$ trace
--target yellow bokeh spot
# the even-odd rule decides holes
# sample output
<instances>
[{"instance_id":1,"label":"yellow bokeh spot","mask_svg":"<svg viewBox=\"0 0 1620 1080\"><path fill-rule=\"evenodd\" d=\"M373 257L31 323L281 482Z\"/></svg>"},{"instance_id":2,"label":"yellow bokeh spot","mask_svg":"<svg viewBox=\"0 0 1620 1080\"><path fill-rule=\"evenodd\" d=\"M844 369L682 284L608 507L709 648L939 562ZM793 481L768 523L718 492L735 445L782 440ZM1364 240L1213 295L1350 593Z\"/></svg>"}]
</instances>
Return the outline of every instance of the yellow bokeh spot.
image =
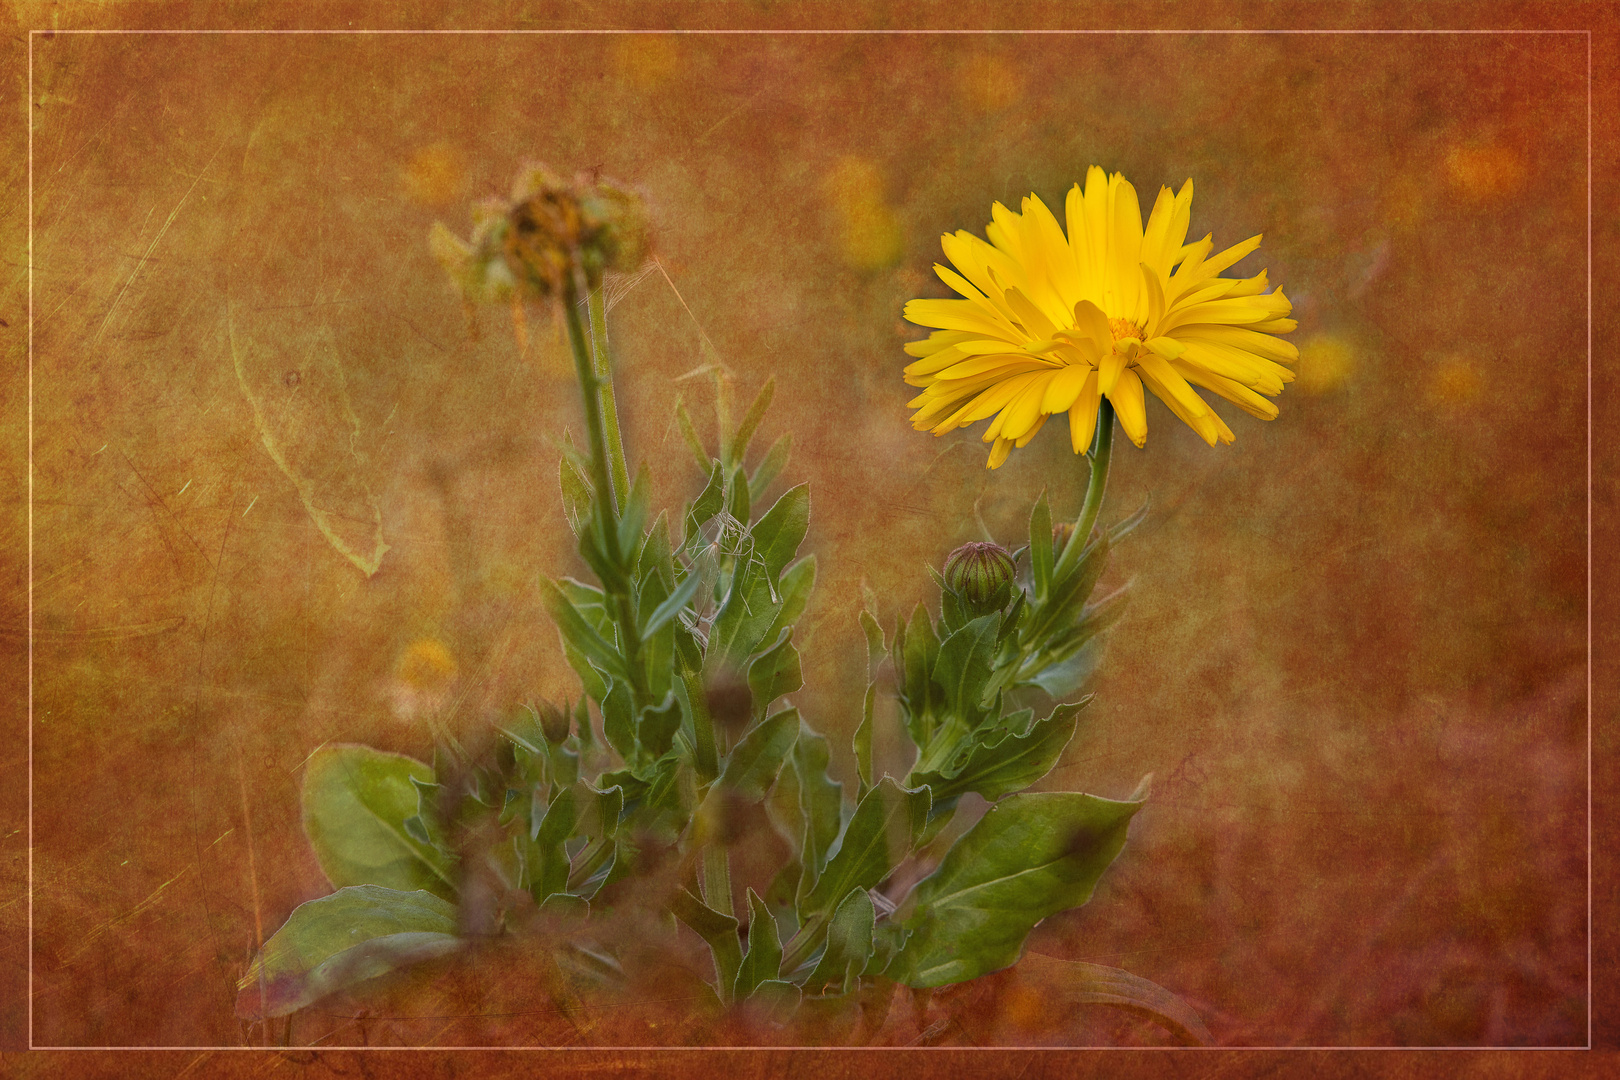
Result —
<instances>
[{"instance_id":1,"label":"yellow bokeh spot","mask_svg":"<svg viewBox=\"0 0 1620 1080\"><path fill-rule=\"evenodd\" d=\"M443 689L455 678L457 665L449 649L439 640L424 637L413 642L402 652L397 667L397 676L402 683L414 690L430 692Z\"/></svg>"},{"instance_id":2,"label":"yellow bokeh spot","mask_svg":"<svg viewBox=\"0 0 1620 1080\"><path fill-rule=\"evenodd\" d=\"M854 269L865 271L881 270L897 264L903 255L904 237L899 218L886 200L886 183L882 170L871 160L846 155L837 162L823 179L823 190L838 222L839 251L845 262Z\"/></svg>"},{"instance_id":3,"label":"yellow bokeh spot","mask_svg":"<svg viewBox=\"0 0 1620 1080\"><path fill-rule=\"evenodd\" d=\"M1449 355L1434 365L1428 376L1427 387L1429 397L1436 404L1453 406L1470 404L1478 400L1483 389L1483 380L1477 367L1468 357L1461 355Z\"/></svg>"},{"instance_id":4,"label":"yellow bokeh spot","mask_svg":"<svg viewBox=\"0 0 1620 1080\"><path fill-rule=\"evenodd\" d=\"M1025 82L1023 74L1005 60L995 56L978 56L966 62L956 83L966 104L980 113L991 113L1003 110L1017 103L1023 95Z\"/></svg>"},{"instance_id":5,"label":"yellow bokeh spot","mask_svg":"<svg viewBox=\"0 0 1620 1080\"><path fill-rule=\"evenodd\" d=\"M615 41L612 52L612 64L617 74L639 89L648 90L659 86L675 73L679 60L678 48L672 38L664 35L635 34L620 37Z\"/></svg>"},{"instance_id":6,"label":"yellow bokeh spot","mask_svg":"<svg viewBox=\"0 0 1620 1080\"><path fill-rule=\"evenodd\" d=\"M1323 394L1337 389L1353 374L1357 359L1355 351L1349 341L1336 335L1319 334L1299 344L1300 357L1297 366L1296 390L1308 394Z\"/></svg>"},{"instance_id":7,"label":"yellow bokeh spot","mask_svg":"<svg viewBox=\"0 0 1620 1080\"><path fill-rule=\"evenodd\" d=\"M404 172L404 181L408 194L418 202L435 206L448 204L460 198L466 186L466 169L460 153L454 146L442 142L426 146L416 151Z\"/></svg>"},{"instance_id":8,"label":"yellow bokeh spot","mask_svg":"<svg viewBox=\"0 0 1620 1080\"><path fill-rule=\"evenodd\" d=\"M1445 166L1447 180L1456 192L1470 201L1483 202L1513 194L1523 185L1526 172L1521 156L1510 148L1497 145L1454 146L1446 155Z\"/></svg>"}]
</instances>

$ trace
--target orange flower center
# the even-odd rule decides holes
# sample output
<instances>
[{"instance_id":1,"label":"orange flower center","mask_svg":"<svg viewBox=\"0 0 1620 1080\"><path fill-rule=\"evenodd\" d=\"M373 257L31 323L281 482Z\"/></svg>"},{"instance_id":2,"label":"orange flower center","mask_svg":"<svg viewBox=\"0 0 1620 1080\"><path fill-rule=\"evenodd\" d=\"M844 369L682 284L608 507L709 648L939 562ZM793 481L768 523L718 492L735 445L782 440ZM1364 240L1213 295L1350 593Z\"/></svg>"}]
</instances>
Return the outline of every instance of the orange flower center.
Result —
<instances>
[{"instance_id":1,"label":"orange flower center","mask_svg":"<svg viewBox=\"0 0 1620 1080\"><path fill-rule=\"evenodd\" d=\"M1114 342L1126 339L1134 339L1141 340L1143 332L1141 327L1123 318L1110 318L1108 322Z\"/></svg>"}]
</instances>

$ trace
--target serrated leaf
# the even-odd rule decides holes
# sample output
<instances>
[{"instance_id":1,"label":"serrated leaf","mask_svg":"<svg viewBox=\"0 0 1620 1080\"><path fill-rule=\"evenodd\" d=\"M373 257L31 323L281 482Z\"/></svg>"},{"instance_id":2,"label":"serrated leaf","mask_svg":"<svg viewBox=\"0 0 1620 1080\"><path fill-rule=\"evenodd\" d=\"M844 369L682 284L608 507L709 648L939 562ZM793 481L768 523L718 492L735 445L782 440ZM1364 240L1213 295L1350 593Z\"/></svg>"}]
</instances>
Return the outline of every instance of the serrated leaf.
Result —
<instances>
[{"instance_id":1,"label":"serrated leaf","mask_svg":"<svg viewBox=\"0 0 1620 1080\"><path fill-rule=\"evenodd\" d=\"M828 926L826 946L821 958L802 988L814 994L831 984L834 993L848 993L872 956L876 913L867 890L858 888L849 893L839 904Z\"/></svg>"},{"instance_id":2,"label":"serrated leaf","mask_svg":"<svg viewBox=\"0 0 1620 1080\"><path fill-rule=\"evenodd\" d=\"M799 690L803 685L800 656L791 639L791 631L784 631L777 642L756 658L749 667L748 679L755 715L760 715L779 697Z\"/></svg>"},{"instance_id":3,"label":"serrated leaf","mask_svg":"<svg viewBox=\"0 0 1620 1080\"><path fill-rule=\"evenodd\" d=\"M751 499L757 502L786 465L791 453L792 439L790 434L784 434L774 442L750 477L749 486Z\"/></svg>"},{"instance_id":4,"label":"serrated leaf","mask_svg":"<svg viewBox=\"0 0 1620 1080\"><path fill-rule=\"evenodd\" d=\"M574 535L579 536L590 520L592 491L588 481L566 454L559 459L559 479L565 516Z\"/></svg>"},{"instance_id":5,"label":"serrated leaf","mask_svg":"<svg viewBox=\"0 0 1620 1080\"><path fill-rule=\"evenodd\" d=\"M1096 882L1123 847L1130 819L1143 804L1138 801L1117 802L1079 793L1017 793L998 802L951 848L937 869L917 885L895 916L910 935L887 971L888 976L913 987L934 987L970 980L1016 963L1030 930L1047 916L1082 905L1090 898Z\"/></svg>"},{"instance_id":6,"label":"serrated leaf","mask_svg":"<svg viewBox=\"0 0 1620 1080\"><path fill-rule=\"evenodd\" d=\"M788 563L792 561L807 532L810 507L809 484L800 484L782 495L750 531L758 555L764 561L770 581L775 583Z\"/></svg>"},{"instance_id":7,"label":"serrated leaf","mask_svg":"<svg viewBox=\"0 0 1620 1080\"><path fill-rule=\"evenodd\" d=\"M777 712L746 733L727 758L718 784L743 798L755 801L762 799L775 780L782 763L798 737L801 721L797 710L791 708Z\"/></svg>"},{"instance_id":8,"label":"serrated leaf","mask_svg":"<svg viewBox=\"0 0 1620 1080\"><path fill-rule=\"evenodd\" d=\"M447 955L459 947L456 906L428 892L396 890L375 885L355 885L298 906L264 946L238 984L236 1014L243 1019L259 1020L287 1015L337 991L415 963Z\"/></svg>"},{"instance_id":9,"label":"serrated leaf","mask_svg":"<svg viewBox=\"0 0 1620 1080\"><path fill-rule=\"evenodd\" d=\"M1074 734L1080 712L1088 700L1057 706L1048 717L1031 725L1027 731L1005 730L998 732L992 741L975 741L965 761L948 770L913 773L906 781L913 786L928 785L936 800L941 801L972 791L991 801L1025 788L1050 772Z\"/></svg>"},{"instance_id":10,"label":"serrated leaf","mask_svg":"<svg viewBox=\"0 0 1620 1080\"><path fill-rule=\"evenodd\" d=\"M775 382L774 377L769 378L758 393L745 414L732 441L732 461L740 464L745 460L750 443L772 400L774 394Z\"/></svg>"},{"instance_id":11,"label":"serrated leaf","mask_svg":"<svg viewBox=\"0 0 1620 1080\"><path fill-rule=\"evenodd\" d=\"M999 612L983 616L966 624L941 642L933 671L933 679L942 691L942 704L945 712L970 720L980 709L982 696L991 679L1001 616Z\"/></svg>"},{"instance_id":12,"label":"serrated leaf","mask_svg":"<svg viewBox=\"0 0 1620 1080\"><path fill-rule=\"evenodd\" d=\"M885 777L862 798L847 826L838 849L828 861L826 868L800 906L800 917L834 909L852 889L861 888L869 890L878 886L909 852L926 819L930 803L930 793L925 789L910 791L903 789L891 778Z\"/></svg>"},{"instance_id":13,"label":"serrated leaf","mask_svg":"<svg viewBox=\"0 0 1620 1080\"><path fill-rule=\"evenodd\" d=\"M1046 494L1044 490L1032 509L1029 530L1032 579L1037 599L1044 598L1050 589L1054 562L1053 547L1053 527Z\"/></svg>"},{"instance_id":14,"label":"serrated leaf","mask_svg":"<svg viewBox=\"0 0 1620 1080\"><path fill-rule=\"evenodd\" d=\"M1101 1004L1131 1012L1161 1026L1186 1045L1213 1045L1214 1038L1196 1012L1184 1000L1160 985L1117 968L1032 954L1024 956L1018 967L1019 982L1037 993L1054 1013L1066 1016L1073 1005Z\"/></svg>"},{"instance_id":15,"label":"serrated leaf","mask_svg":"<svg viewBox=\"0 0 1620 1080\"><path fill-rule=\"evenodd\" d=\"M674 915L700 935L709 946L716 966L718 995L723 1003L731 1001L742 958L737 919L714 910L685 887L675 890L670 902Z\"/></svg>"},{"instance_id":16,"label":"serrated leaf","mask_svg":"<svg viewBox=\"0 0 1620 1080\"><path fill-rule=\"evenodd\" d=\"M762 981L779 979L782 950L778 927L768 907L750 887L747 892L750 916L747 951L742 958L736 978L734 996L737 1001L746 1001Z\"/></svg>"},{"instance_id":17,"label":"serrated leaf","mask_svg":"<svg viewBox=\"0 0 1620 1080\"><path fill-rule=\"evenodd\" d=\"M364 746L339 744L324 746L311 756L306 767L301 796L304 827L321 868L335 887L374 885L407 892L423 889L447 898L455 897L454 862L448 853L409 835L403 822L419 813L419 793L412 781L434 782L433 769L418 760Z\"/></svg>"}]
</instances>

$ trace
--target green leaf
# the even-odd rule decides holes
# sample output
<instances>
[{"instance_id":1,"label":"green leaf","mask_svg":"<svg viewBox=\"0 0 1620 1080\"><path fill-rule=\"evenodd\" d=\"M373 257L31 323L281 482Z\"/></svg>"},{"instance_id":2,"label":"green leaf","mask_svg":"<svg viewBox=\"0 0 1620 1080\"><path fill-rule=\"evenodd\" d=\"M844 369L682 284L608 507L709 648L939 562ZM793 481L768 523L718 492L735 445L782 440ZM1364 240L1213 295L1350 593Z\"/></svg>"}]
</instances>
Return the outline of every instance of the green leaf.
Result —
<instances>
[{"instance_id":1,"label":"green leaf","mask_svg":"<svg viewBox=\"0 0 1620 1080\"><path fill-rule=\"evenodd\" d=\"M592 491L586 478L566 454L559 459L559 476L565 516L576 538L589 523Z\"/></svg>"},{"instance_id":2,"label":"green leaf","mask_svg":"<svg viewBox=\"0 0 1620 1080\"><path fill-rule=\"evenodd\" d=\"M857 769L861 798L872 787L872 755L873 721L877 683L869 683L864 696L862 718L856 729L852 741L852 747L857 763Z\"/></svg>"},{"instance_id":3,"label":"green leaf","mask_svg":"<svg viewBox=\"0 0 1620 1080\"><path fill-rule=\"evenodd\" d=\"M797 740L792 753L792 771L796 777L802 815L805 823L805 837L801 859L811 877L819 874L825 866L828 853L837 840L842 823L842 784L829 778L830 748L827 740L801 721Z\"/></svg>"},{"instance_id":4,"label":"green leaf","mask_svg":"<svg viewBox=\"0 0 1620 1080\"><path fill-rule=\"evenodd\" d=\"M628 561L639 548L642 538L642 531L649 509L649 480L647 467L643 464L638 471L620 514L617 537L619 550Z\"/></svg>"},{"instance_id":5,"label":"green leaf","mask_svg":"<svg viewBox=\"0 0 1620 1080\"><path fill-rule=\"evenodd\" d=\"M1150 509L1151 498L1148 498L1128 517L1107 530L1109 538L1111 544L1116 544L1138 528L1145 519Z\"/></svg>"},{"instance_id":6,"label":"green leaf","mask_svg":"<svg viewBox=\"0 0 1620 1080\"><path fill-rule=\"evenodd\" d=\"M991 801L1025 788L1050 772L1073 735L1079 713L1090 701L1089 697L1081 702L1058 705L1048 717L1030 726L1027 731L1003 729L994 733L991 738L970 744L970 751L964 760L945 770L911 774L907 782L914 786L928 784L937 802L972 791Z\"/></svg>"},{"instance_id":7,"label":"green leaf","mask_svg":"<svg viewBox=\"0 0 1620 1080\"><path fill-rule=\"evenodd\" d=\"M1053 527L1046 494L1044 490L1032 510L1029 529L1032 578L1037 599L1044 598L1050 589L1054 561L1053 550Z\"/></svg>"},{"instance_id":8,"label":"green leaf","mask_svg":"<svg viewBox=\"0 0 1620 1080\"><path fill-rule=\"evenodd\" d=\"M651 573L642 580L636 606L641 642L638 658L644 677L643 685L649 698L661 698L671 690L675 674L676 626L667 618L660 624L652 628L652 618L668 601L669 591L661 574Z\"/></svg>"},{"instance_id":9,"label":"green leaf","mask_svg":"<svg viewBox=\"0 0 1620 1080\"><path fill-rule=\"evenodd\" d=\"M608 744L629 764L635 760L636 736L632 694L628 682L616 679L612 681L609 691L600 703L603 720L603 733Z\"/></svg>"},{"instance_id":10,"label":"green leaf","mask_svg":"<svg viewBox=\"0 0 1620 1080\"><path fill-rule=\"evenodd\" d=\"M940 644L927 609L919 601L904 635L903 672L900 676L902 699L906 709L905 725L912 740L919 747L926 745L933 733L932 712L935 702L944 703L932 678L938 660ZM897 673L902 671L902 664L896 663Z\"/></svg>"},{"instance_id":11,"label":"green leaf","mask_svg":"<svg viewBox=\"0 0 1620 1080\"><path fill-rule=\"evenodd\" d=\"M341 989L415 963L447 955L459 947L456 907L427 891L403 891L369 884L340 888L336 893L300 905L266 943L238 984L237 1015L244 1019L265 1019L287 1015Z\"/></svg>"},{"instance_id":12,"label":"green leaf","mask_svg":"<svg viewBox=\"0 0 1620 1080\"><path fill-rule=\"evenodd\" d=\"M751 505L745 471L739 465L733 473L727 488L727 499L726 510L729 516L741 526L746 527L751 519Z\"/></svg>"},{"instance_id":13,"label":"green leaf","mask_svg":"<svg viewBox=\"0 0 1620 1080\"><path fill-rule=\"evenodd\" d=\"M320 866L335 887L374 885L401 891L427 890L449 899L455 896L453 858L446 852L409 835L403 822L419 813L419 793L412 780L434 783L432 768L412 758L357 745L328 745L316 751L308 761L302 788L303 824Z\"/></svg>"},{"instance_id":14,"label":"green leaf","mask_svg":"<svg viewBox=\"0 0 1620 1080\"><path fill-rule=\"evenodd\" d=\"M682 721L682 708L675 694L671 690L660 704L645 706L641 711L637 725L637 740L642 748L650 757L660 758L671 750L675 733L680 729Z\"/></svg>"},{"instance_id":15,"label":"green leaf","mask_svg":"<svg viewBox=\"0 0 1620 1080\"><path fill-rule=\"evenodd\" d=\"M1001 615L997 612L972 620L941 642L932 677L943 691L943 706L947 712L969 720L980 711L982 695L991 678Z\"/></svg>"},{"instance_id":16,"label":"green leaf","mask_svg":"<svg viewBox=\"0 0 1620 1080\"><path fill-rule=\"evenodd\" d=\"M642 630L643 636L654 635L673 619L679 612L691 602L705 576L694 567L667 598L649 616Z\"/></svg>"},{"instance_id":17,"label":"green leaf","mask_svg":"<svg viewBox=\"0 0 1620 1080\"><path fill-rule=\"evenodd\" d=\"M667 511L660 511L649 533L648 540L642 549L637 568L637 578L644 582L654 575L659 576L668 588L675 583L675 574Z\"/></svg>"},{"instance_id":18,"label":"green leaf","mask_svg":"<svg viewBox=\"0 0 1620 1080\"><path fill-rule=\"evenodd\" d=\"M1120 969L1082 962L1064 960L1030 953L1019 963L1019 976L1038 991L1054 1014L1067 1015L1073 1005L1101 1004L1129 1011L1163 1027L1185 1045L1213 1045L1214 1039L1196 1012L1182 999L1164 987Z\"/></svg>"},{"instance_id":19,"label":"green leaf","mask_svg":"<svg viewBox=\"0 0 1620 1080\"><path fill-rule=\"evenodd\" d=\"M762 899L750 887L747 891L750 917L748 933L748 948L741 961L735 983L735 1001L746 1001L762 981L779 979L782 950L778 927L769 909Z\"/></svg>"},{"instance_id":20,"label":"green leaf","mask_svg":"<svg viewBox=\"0 0 1620 1080\"><path fill-rule=\"evenodd\" d=\"M760 715L780 696L798 691L803 685L800 656L791 639L791 630L784 630L777 642L755 659L749 667L748 679L755 715Z\"/></svg>"},{"instance_id":21,"label":"green leaf","mask_svg":"<svg viewBox=\"0 0 1620 1080\"><path fill-rule=\"evenodd\" d=\"M813 994L832 984L835 993L846 993L852 988L872 955L875 909L866 889L858 888L849 893L838 906L829 924L825 951L802 988Z\"/></svg>"},{"instance_id":22,"label":"green leaf","mask_svg":"<svg viewBox=\"0 0 1620 1080\"><path fill-rule=\"evenodd\" d=\"M739 464L745 460L750 443L772 400L774 393L774 377L770 377L765 383L745 414L732 441L732 461Z\"/></svg>"},{"instance_id":23,"label":"green leaf","mask_svg":"<svg viewBox=\"0 0 1620 1080\"><path fill-rule=\"evenodd\" d=\"M877 620L870 610L864 609L859 612L859 620L866 639L867 651L867 672L869 680L874 679L878 668L884 657L887 645L883 631Z\"/></svg>"},{"instance_id":24,"label":"green leaf","mask_svg":"<svg viewBox=\"0 0 1620 1080\"><path fill-rule=\"evenodd\" d=\"M694 456L699 468L708 470L710 462L709 455L696 430L693 420L681 399L677 397L675 404L675 411L677 422L684 440Z\"/></svg>"},{"instance_id":25,"label":"green leaf","mask_svg":"<svg viewBox=\"0 0 1620 1080\"><path fill-rule=\"evenodd\" d=\"M558 626L565 644L573 648L604 673L617 679L628 681L629 673L618 650L598 633L575 608L555 582L543 577L540 583L542 603Z\"/></svg>"},{"instance_id":26,"label":"green leaf","mask_svg":"<svg viewBox=\"0 0 1620 1080\"><path fill-rule=\"evenodd\" d=\"M794 557L807 532L810 506L808 484L800 484L783 494L763 517L752 527L751 532L757 554L764 560L770 581L775 583L785 567Z\"/></svg>"},{"instance_id":27,"label":"green leaf","mask_svg":"<svg viewBox=\"0 0 1620 1080\"><path fill-rule=\"evenodd\" d=\"M723 665L740 669L763 640L766 632L775 622L782 605L772 598L771 585L758 562L749 561L738 565L726 598L712 624L705 656L705 667L712 672Z\"/></svg>"},{"instance_id":28,"label":"green leaf","mask_svg":"<svg viewBox=\"0 0 1620 1080\"><path fill-rule=\"evenodd\" d=\"M1025 624L1020 636L1027 642L1042 643L1052 634L1072 622L1078 617L1107 565L1110 548L1109 537L1105 534L1084 551L1072 570L1059 581L1055 581L1051 593Z\"/></svg>"},{"instance_id":29,"label":"green leaf","mask_svg":"<svg viewBox=\"0 0 1620 1080\"><path fill-rule=\"evenodd\" d=\"M774 442L749 479L750 498L757 502L784 468L790 456L792 441L791 434L784 434Z\"/></svg>"},{"instance_id":30,"label":"green leaf","mask_svg":"<svg viewBox=\"0 0 1620 1080\"><path fill-rule=\"evenodd\" d=\"M1051 697L1058 699L1070 696L1080 690L1094 674L1101 651L1100 642L1093 642L1090 646L1082 647L1063 659L1044 668L1027 680L1040 688Z\"/></svg>"},{"instance_id":31,"label":"green leaf","mask_svg":"<svg viewBox=\"0 0 1620 1080\"><path fill-rule=\"evenodd\" d=\"M911 934L887 971L888 976L913 987L934 987L965 981L1014 964L1031 929L1045 917L1082 905L1089 899L1098 879L1124 846L1129 821L1143 803L1139 801L1120 802L1068 792L1013 794L994 805L951 849L935 871L916 886L895 917Z\"/></svg>"},{"instance_id":32,"label":"green leaf","mask_svg":"<svg viewBox=\"0 0 1620 1080\"><path fill-rule=\"evenodd\" d=\"M782 763L798 737L801 721L797 710L791 708L776 712L744 735L727 759L718 784L748 800L760 801L775 780Z\"/></svg>"},{"instance_id":33,"label":"green leaf","mask_svg":"<svg viewBox=\"0 0 1620 1080\"><path fill-rule=\"evenodd\" d=\"M715 963L717 976L716 989L723 1004L731 1000L742 958L737 919L714 910L685 887L675 890L670 902L672 913L701 936L709 946Z\"/></svg>"},{"instance_id":34,"label":"green leaf","mask_svg":"<svg viewBox=\"0 0 1620 1080\"><path fill-rule=\"evenodd\" d=\"M778 583L778 597L781 602L781 607L771 625L761 639L773 642L782 630L793 626L803 614L814 586L817 567L815 554L811 554L794 564L784 572Z\"/></svg>"},{"instance_id":35,"label":"green leaf","mask_svg":"<svg viewBox=\"0 0 1620 1080\"><path fill-rule=\"evenodd\" d=\"M706 486L687 511L682 543L686 547L690 548L703 526L719 512L724 504L725 473L723 466L719 461L714 461Z\"/></svg>"},{"instance_id":36,"label":"green leaf","mask_svg":"<svg viewBox=\"0 0 1620 1080\"><path fill-rule=\"evenodd\" d=\"M870 890L882 882L909 852L926 819L930 803L930 794L926 788L907 792L891 778L886 777L862 798L843 835L842 842L800 907L801 917L835 908L851 890L858 888Z\"/></svg>"}]
</instances>

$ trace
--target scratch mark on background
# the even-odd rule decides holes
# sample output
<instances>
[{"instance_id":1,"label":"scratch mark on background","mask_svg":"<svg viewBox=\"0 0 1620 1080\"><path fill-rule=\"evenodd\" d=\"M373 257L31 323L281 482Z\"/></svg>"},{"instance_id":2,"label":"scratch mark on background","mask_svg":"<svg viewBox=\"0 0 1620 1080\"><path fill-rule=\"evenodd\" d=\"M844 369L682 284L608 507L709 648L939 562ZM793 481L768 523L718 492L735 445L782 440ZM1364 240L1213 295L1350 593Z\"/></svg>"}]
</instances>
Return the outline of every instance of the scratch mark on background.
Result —
<instances>
[{"instance_id":1,"label":"scratch mark on background","mask_svg":"<svg viewBox=\"0 0 1620 1080\"><path fill-rule=\"evenodd\" d=\"M225 145L223 140L202 170L175 206L123 285L91 341L92 346L99 341L110 322L124 296L161 241L183 206L194 191Z\"/></svg>"}]
</instances>

